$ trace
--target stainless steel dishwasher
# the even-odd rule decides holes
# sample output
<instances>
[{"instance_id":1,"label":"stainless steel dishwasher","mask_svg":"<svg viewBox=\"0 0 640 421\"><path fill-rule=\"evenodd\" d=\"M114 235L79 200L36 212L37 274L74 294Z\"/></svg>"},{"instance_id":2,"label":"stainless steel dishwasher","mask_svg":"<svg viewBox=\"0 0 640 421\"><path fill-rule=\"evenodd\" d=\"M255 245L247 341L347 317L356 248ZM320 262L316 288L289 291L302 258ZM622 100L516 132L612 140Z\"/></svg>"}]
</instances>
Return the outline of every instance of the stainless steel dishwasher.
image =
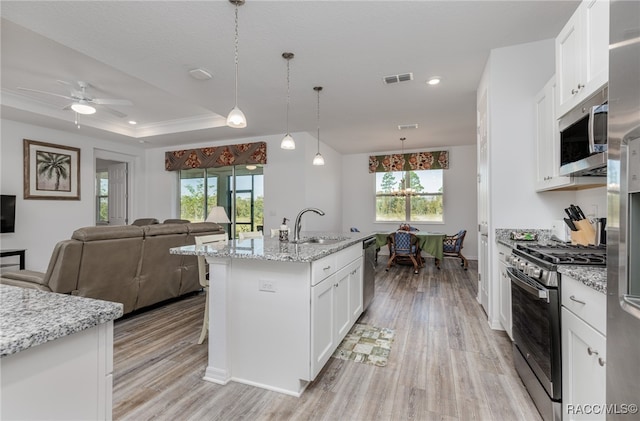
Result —
<instances>
[{"instance_id":1,"label":"stainless steel dishwasher","mask_svg":"<svg viewBox=\"0 0 640 421\"><path fill-rule=\"evenodd\" d=\"M366 310L373 299L375 290L375 276L376 254L376 237L369 237L363 240L363 266L364 264L363 273L363 310Z\"/></svg>"}]
</instances>

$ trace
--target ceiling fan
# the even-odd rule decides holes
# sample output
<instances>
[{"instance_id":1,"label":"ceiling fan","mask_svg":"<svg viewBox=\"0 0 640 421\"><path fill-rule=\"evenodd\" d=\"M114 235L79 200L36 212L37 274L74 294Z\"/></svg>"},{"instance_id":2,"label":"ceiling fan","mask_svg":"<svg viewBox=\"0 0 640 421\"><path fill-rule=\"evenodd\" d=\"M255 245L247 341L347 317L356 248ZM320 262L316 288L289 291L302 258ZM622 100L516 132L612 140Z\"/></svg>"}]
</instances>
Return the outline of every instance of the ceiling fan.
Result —
<instances>
[{"instance_id":1,"label":"ceiling fan","mask_svg":"<svg viewBox=\"0 0 640 421\"><path fill-rule=\"evenodd\" d=\"M113 105L130 106L134 104L131 101L122 99L95 98L86 92L91 86L88 82L80 81L76 82L77 87L72 83L60 80L57 80L58 83L68 86L70 90L69 95L64 95L52 92L20 87L16 87L19 90L55 96L73 101L73 102L64 107L65 110L70 109L80 114L94 114L96 111L95 105L116 116L123 118L127 115L106 105Z\"/></svg>"}]
</instances>

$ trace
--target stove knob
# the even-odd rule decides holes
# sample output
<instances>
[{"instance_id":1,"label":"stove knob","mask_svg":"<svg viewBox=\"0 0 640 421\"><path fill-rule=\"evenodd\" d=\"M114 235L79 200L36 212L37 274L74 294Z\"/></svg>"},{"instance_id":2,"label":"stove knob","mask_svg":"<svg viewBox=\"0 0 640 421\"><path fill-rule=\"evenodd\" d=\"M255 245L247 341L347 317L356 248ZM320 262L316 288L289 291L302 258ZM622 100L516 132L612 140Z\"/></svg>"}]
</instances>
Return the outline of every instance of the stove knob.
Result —
<instances>
[{"instance_id":1,"label":"stove knob","mask_svg":"<svg viewBox=\"0 0 640 421\"><path fill-rule=\"evenodd\" d=\"M525 270L526 272L527 263L525 262L520 261L519 264L519 269L524 272Z\"/></svg>"},{"instance_id":2,"label":"stove knob","mask_svg":"<svg viewBox=\"0 0 640 421\"><path fill-rule=\"evenodd\" d=\"M532 277L536 279L539 279L541 275L541 269L536 267L533 271Z\"/></svg>"}]
</instances>

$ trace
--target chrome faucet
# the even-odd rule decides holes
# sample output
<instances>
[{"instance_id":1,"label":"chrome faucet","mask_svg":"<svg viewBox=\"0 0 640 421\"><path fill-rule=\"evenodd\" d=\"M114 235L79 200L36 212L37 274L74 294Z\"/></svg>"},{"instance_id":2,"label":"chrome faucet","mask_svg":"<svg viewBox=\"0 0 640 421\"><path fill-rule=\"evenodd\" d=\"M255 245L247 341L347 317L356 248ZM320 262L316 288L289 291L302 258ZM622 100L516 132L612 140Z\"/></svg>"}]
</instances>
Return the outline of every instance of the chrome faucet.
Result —
<instances>
[{"instance_id":1,"label":"chrome faucet","mask_svg":"<svg viewBox=\"0 0 640 421\"><path fill-rule=\"evenodd\" d=\"M299 212L299 213L296 218L294 226L294 237L293 241L294 243L298 243L300 242L301 220L303 214L307 212L312 211L322 216L326 214L321 210L317 208L306 208Z\"/></svg>"}]
</instances>

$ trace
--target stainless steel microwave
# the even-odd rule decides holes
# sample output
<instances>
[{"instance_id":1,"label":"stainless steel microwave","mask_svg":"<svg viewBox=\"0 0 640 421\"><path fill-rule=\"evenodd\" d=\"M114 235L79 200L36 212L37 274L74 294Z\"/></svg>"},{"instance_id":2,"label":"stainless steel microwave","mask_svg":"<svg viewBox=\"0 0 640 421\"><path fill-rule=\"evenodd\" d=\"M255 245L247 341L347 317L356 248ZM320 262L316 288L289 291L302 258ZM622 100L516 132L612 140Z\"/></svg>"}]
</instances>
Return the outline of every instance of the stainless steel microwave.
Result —
<instances>
[{"instance_id":1,"label":"stainless steel microwave","mask_svg":"<svg viewBox=\"0 0 640 421\"><path fill-rule=\"evenodd\" d=\"M608 88L607 86L559 119L560 143L560 175L601 176L606 175L607 155L608 103Z\"/></svg>"}]
</instances>

